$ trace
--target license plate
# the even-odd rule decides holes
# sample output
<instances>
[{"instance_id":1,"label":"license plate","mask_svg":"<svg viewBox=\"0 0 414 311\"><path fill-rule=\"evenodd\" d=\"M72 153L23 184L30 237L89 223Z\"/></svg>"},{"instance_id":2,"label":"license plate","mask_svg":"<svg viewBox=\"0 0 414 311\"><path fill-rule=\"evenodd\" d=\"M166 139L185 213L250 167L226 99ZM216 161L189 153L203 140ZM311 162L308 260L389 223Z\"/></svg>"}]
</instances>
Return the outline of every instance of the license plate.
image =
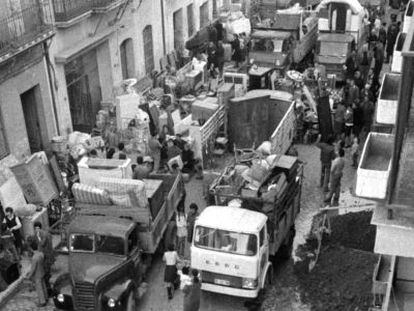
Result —
<instances>
[{"instance_id":1,"label":"license plate","mask_svg":"<svg viewBox=\"0 0 414 311\"><path fill-rule=\"evenodd\" d=\"M214 279L214 283L220 285L228 286L230 285L230 281L226 280L218 279Z\"/></svg>"}]
</instances>

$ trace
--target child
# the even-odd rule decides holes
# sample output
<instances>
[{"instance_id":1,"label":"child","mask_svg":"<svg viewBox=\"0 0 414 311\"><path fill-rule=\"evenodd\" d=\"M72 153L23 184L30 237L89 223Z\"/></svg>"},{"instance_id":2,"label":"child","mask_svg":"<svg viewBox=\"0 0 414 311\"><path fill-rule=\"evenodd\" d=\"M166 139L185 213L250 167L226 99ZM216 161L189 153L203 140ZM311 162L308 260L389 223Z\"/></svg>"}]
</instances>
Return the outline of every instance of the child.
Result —
<instances>
[{"instance_id":1,"label":"child","mask_svg":"<svg viewBox=\"0 0 414 311\"><path fill-rule=\"evenodd\" d=\"M357 168L358 166L359 148L359 139L358 137L354 137L352 146L351 147L352 160L353 162L352 167Z\"/></svg>"},{"instance_id":2,"label":"child","mask_svg":"<svg viewBox=\"0 0 414 311\"><path fill-rule=\"evenodd\" d=\"M183 288L187 285L191 285L191 277L189 276L189 272L190 270L188 266L184 266L181 271L179 269L178 273L180 277L180 289L183 290Z\"/></svg>"}]
</instances>

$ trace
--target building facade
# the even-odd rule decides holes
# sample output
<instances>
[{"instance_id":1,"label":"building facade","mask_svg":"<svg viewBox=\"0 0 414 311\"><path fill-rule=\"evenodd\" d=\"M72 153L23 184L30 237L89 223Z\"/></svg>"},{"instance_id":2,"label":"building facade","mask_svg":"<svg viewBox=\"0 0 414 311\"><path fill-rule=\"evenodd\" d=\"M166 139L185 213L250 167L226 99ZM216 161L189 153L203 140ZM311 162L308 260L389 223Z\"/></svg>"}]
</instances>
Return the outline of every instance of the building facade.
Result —
<instances>
[{"instance_id":1,"label":"building facade","mask_svg":"<svg viewBox=\"0 0 414 311\"><path fill-rule=\"evenodd\" d=\"M2 3L0 13L0 136L0 160L12 154L18 159L22 160L33 152L39 151L48 148L52 137L57 134L55 104L49 78L50 70L48 49L54 34L52 8L49 0L7 0Z\"/></svg>"}]
</instances>

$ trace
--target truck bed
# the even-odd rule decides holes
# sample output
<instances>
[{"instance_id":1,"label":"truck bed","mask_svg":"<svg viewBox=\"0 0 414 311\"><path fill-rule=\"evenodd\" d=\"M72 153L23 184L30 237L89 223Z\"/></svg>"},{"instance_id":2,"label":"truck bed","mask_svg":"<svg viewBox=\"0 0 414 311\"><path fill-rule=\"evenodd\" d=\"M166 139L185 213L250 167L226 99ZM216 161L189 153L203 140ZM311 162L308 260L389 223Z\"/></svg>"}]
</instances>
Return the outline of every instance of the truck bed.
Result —
<instances>
[{"instance_id":1,"label":"truck bed","mask_svg":"<svg viewBox=\"0 0 414 311\"><path fill-rule=\"evenodd\" d=\"M160 201L161 206L157 206L158 212L153 216L151 212L151 208L128 207L113 205L100 205L75 202L75 206L79 214L84 215L97 215L124 218L130 219L139 223L141 249L148 253L154 253L168 225L185 190L181 175L161 174L151 174L148 180L162 180L162 197L164 199Z\"/></svg>"}]
</instances>

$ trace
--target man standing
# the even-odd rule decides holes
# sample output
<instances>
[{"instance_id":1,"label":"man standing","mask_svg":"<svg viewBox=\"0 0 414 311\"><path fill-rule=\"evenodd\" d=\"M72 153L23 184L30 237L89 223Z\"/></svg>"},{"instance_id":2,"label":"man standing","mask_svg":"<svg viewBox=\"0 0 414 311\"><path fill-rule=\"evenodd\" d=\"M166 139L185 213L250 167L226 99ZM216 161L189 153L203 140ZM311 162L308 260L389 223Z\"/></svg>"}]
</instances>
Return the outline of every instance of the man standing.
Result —
<instances>
[{"instance_id":1,"label":"man standing","mask_svg":"<svg viewBox=\"0 0 414 311\"><path fill-rule=\"evenodd\" d=\"M333 206L337 206L339 205L339 201L341 185L341 179L343 174L343 170L345 165L344 154L345 156L344 149L339 149L337 156L333 162L332 163L330 181L330 189L329 193L324 202L327 204L331 205L332 201L332 197L333 199Z\"/></svg>"},{"instance_id":2,"label":"man standing","mask_svg":"<svg viewBox=\"0 0 414 311\"><path fill-rule=\"evenodd\" d=\"M386 22L382 23L382 25L379 30L378 41L382 42L382 43L385 48L387 39Z\"/></svg>"},{"instance_id":3,"label":"man standing","mask_svg":"<svg viewBox=\"0 0 414 311\"><path fill-rule=\"evenodd\" d=\"M133 174L133 179L140 180L147 178L149 178L148 177L150 173L150 168L144 163L143 158L142 156L138 156L137 159L137 164L134 169Z\"/></svg>"},{"instance_id":4,"label":"man standing","mask_svg":"<svg viewBox=\"0 0 414 311\"><path fill-rule=\"evenodd\" d=\"M335 138L339 139L343 133L344 129L345 119L344 120L345 116L346 109L343 103L341 102L340 101L337 105L334 115L334 133L336 137Z\"/></svg>"},{"instance_id":5,"label":"man standing","mask_svg":"<svg viewBox=\"0 0 414 311\"><path fill-rule=\"evenodd\" d=\"M393 52L395 42L399 32L399 28L397 23L396 20L396 15L392 13L391 18L392 21L387 30L387 40L386 38L387 44L386 50L387 54L386 59L386 63L388 63Z\"/></svg>"},{"instance_id":6,"label":"man standing","mask_svg":"<svg viewBox=\"0 0 414 311\"><path fill-rule=\"evenodd\" d=\"M51 288L49 282L51 275L51 269L55 261L55 256L52 243L52 238L50 234L46 231L42 229L42 224L39 222L35 222L34 225L35 236L34 237L35 241L37 242L39 251L43 253L44 257L44 271L45 275L44 278L46 287L49 292Z\"/></svg>"},{"instance_id":7,"label":"man standing","mask_svg":"<svg viewBox=\"0 0 414 311\"><path fill-rule=\"evenodd\" d=\"M378 41L376 44L375 49L374 56L375 62L373 72L373 84L376 88L379 84L379 78L382 68L384 61L384 48L382 43Z\"/></svg>"},{"instance_id":8,"label":"man standing","mask_svg":"<svg viewBox=\"0 0 414 311\"><path fill-rule=\"evenodd\" d=\"M356 85L354 80L350 78L349 83L349 87L346 99L347 106L352 106L356 99L359 99L359 89ZM359 71L355 72L358 73L358 72Z\"/></svg>"},{"instance_id":9,"label":"man standing","mask_svg":"<svg viewBox=\"0 0 414 311\"><path fill-rule=\"evenodd\" d=\"M371 101L370 100L368 96L365 96L362 105L362 110L364 123L363 126L364 132L368 133L370 131L372 122L373 114L375 110L373 102Z\"/></svg>"},{"instance_id":10,"label":"man standing","mask_svg":"<svg viewBox=\"0 0 414 311\"><path fill-rule=\"evenodd\" d=\"M47 305L47 301L48 299L46 286L44 280L45 275L44 266L44 255L38 249L38 244L34 239L30 246L33 252L31 260L31 268L29 272L25 278L32 280L33 284L34 283L38 298L38 302L37 307L43 307Z\"/></svg>"},{"instance_id":11,"label":"man standing","mask_svg":"<svg viewBox=\"0 0 414 311\"><path fill-rule=\"evenodd\" d=\"M328 138L327 142L320 142L321 136L319 134L318 139L316 145L321 151L320 153L321 169L320 183L320 187L324 187L323 188L324 193L329 191L328 187L329 183L331 166L332 161L335 157L333 142L334 140L332 136Z\"/></svg>"},{"instance_id":12,"label":"man standing","mask_svg":"<svg viewBox=\"0 0 414 311\"><path fill-rule=\"evenodd\" d=\"M345 66L346 68L346 78L351 79L354 77L354 74L358 67L358 65L356 59L356 52L357 51L353 50L350 55L346 60Z\"/></svg>"}]
</instances>

